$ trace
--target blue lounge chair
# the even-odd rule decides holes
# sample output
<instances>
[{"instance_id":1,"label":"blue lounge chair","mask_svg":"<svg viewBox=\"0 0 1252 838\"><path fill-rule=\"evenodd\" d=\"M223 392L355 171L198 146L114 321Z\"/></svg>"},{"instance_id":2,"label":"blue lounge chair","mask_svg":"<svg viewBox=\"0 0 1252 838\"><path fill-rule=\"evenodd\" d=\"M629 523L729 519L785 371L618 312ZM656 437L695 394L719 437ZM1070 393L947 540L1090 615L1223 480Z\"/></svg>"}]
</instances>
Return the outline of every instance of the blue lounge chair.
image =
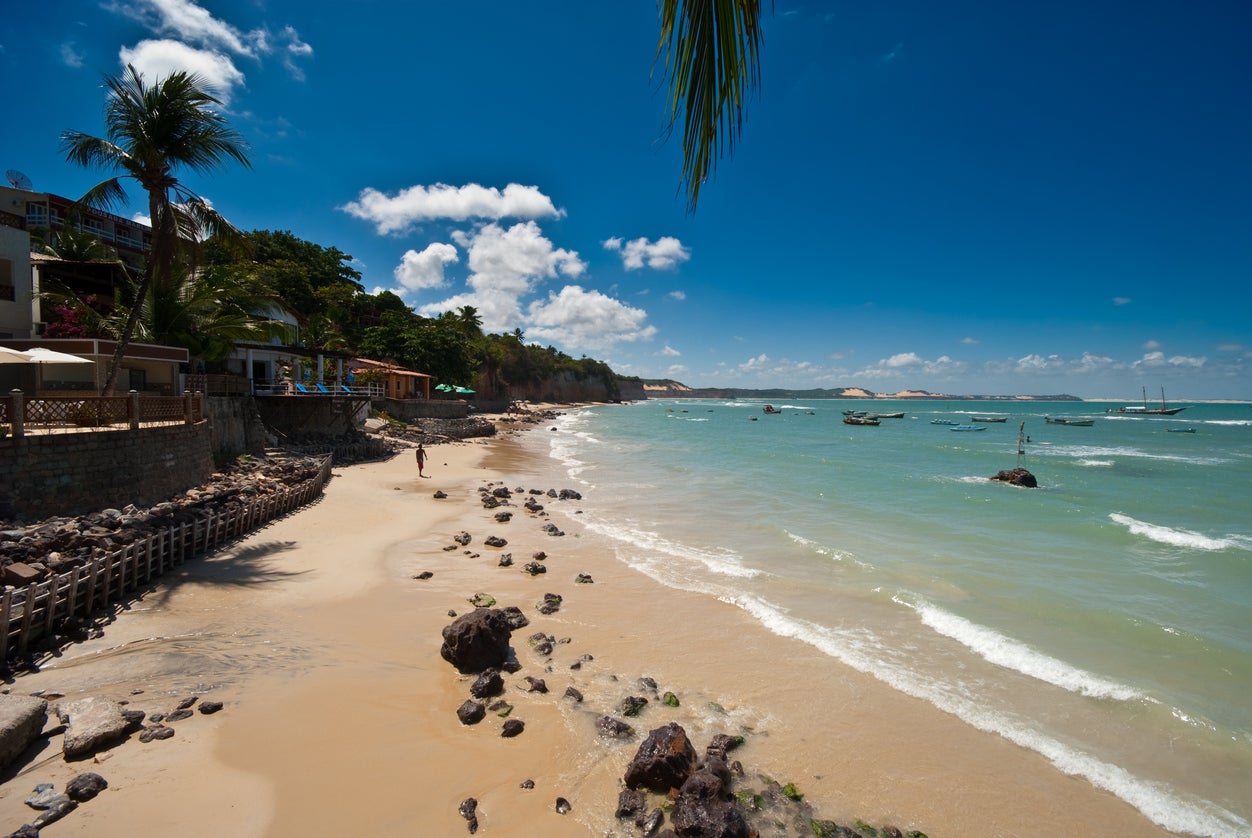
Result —
<instances>
[{"instance_id":1,"label":"blue lounge chair","mask_svg":"<svg viewBox=\"0 0 1252 838\"><path fill-rule=\"evenodd\" d=\"M297 382L294 386L299 393L307 394L311 394L311 392L304 384Z\"/></svg>"},{"instance_id":2,"label":"blue lounge chair","mask_svg":"<svg viewBox=\"0 0 1252 838\"><path fill-rule=\"evenodd\" d=\"M319 393L324 394L330 394L330 392L322 383L318 382L315 385Z\"/></svg>"},{"instance_id":3,"label":"blue lounge chair","mask_svg":"<svg viewBox=\"0 0 1252 838\"><path fill-rule=\"evenodd\" d=\"M350 388L345 385L340 384L341 391L346 394L353 394L353 392Z\"/></svg>"}]
</instances>

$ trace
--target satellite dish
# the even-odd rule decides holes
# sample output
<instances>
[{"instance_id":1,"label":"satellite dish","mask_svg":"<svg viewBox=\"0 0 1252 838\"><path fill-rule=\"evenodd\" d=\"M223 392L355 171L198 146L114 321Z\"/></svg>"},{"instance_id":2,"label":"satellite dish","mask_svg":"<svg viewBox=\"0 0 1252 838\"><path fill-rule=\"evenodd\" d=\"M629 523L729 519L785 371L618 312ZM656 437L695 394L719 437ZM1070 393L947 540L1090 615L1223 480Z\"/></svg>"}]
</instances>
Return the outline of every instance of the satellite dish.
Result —
<instances>
[{"instance_id":1,"label":"satellite dish","mask_svg":"<svg viewBox=\"0 0 1252 838\"><path fill-rule=\"evenodd\" d=\"M13 188L25 191L31 191L33 187L31 181L26 175L19 171L14 169L8 169L5 174L7 181Z\"/></svg>"}]
</instances>

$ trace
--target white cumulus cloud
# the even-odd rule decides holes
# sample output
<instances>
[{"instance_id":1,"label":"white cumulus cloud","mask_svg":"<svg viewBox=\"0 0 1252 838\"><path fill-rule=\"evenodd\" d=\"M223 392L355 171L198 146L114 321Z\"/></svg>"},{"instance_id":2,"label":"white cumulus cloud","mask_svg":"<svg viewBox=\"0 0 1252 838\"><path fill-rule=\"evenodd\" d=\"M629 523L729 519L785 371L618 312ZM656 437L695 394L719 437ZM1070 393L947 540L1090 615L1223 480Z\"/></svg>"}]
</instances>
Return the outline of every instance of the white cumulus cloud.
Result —
<instances>
[{"instance_id":1,"label":"white cumulus cloud","mask_svg":"<svg viewBox=\"0 0 1252 838\"><path fill-rule=\"evenodd\" d=\"M556 208L551 199L536 187L510 183L502 190L473 183L458 187L439 183L429 186L415 185L390 196L372 187L363 188L356 201L351 201L338 208L352 216L373 223L379 235L402 232L417 224L437 220L465 221L473 219L499 220L505 218L537 219L563 217L564 211Z\"/></svg>"},{"instance_id":2,"label":"white cumulus cloud","mask_svg":"<svg viewBox=\"0 0 1252 838\"><path fill-rule=\"evenodd\" d=\"M624 267L628 270L640 269L646 266L653 269L671 269L691 258L690 249L684 246L677 238L666 236L651 242L646 238L641 237L627 242L618 237L611 237L602 243L606 250L620 253Z\"/></svg>"},{"instance_id":3,"label":"white cumulus cloud","mask_svg":"<svg viewBox=\"0 0 1252 838\"><path fill-rule=\"evenodd\" d=\"M459 261L458 251L455 246L445 243L432 243L420 252L411 249L405 252L399 265L394 269L394 276L401 286L410 291L438 288L446 285L445 266Z\"/></svg>"},{"instance_id":4,"label":"white cumulus cloud","mask_svg":"<svg viewBox=\"0 0 1252 838\"><path fill-rule=\"evenodd\" d=\"M235 88L245 82L245 75L236 68L230 57L222 53L196 49L176 40L144 40L132 47L122 47L119 57L123 66L133 65L147 84L152 84L176 72L182 71L197 75L204 79L224 105L229 103Z\"/></svg>"},{"instance_id":5,"label":"white cumulus cloud","mask_svg":"<svg viewBox=\"0 0 1252 838\"><path fill-rule=\"evenodd\" d=\"M603 349L622 342L632 342L650 339L656 332L655 327L646 324L647 315L644 310L632 307L599 292L572 285L550 294L547 299L531 303L529 307L530 328L526 332L535 339L557 342L574 349Z\"/></svg>"}]
</instances>

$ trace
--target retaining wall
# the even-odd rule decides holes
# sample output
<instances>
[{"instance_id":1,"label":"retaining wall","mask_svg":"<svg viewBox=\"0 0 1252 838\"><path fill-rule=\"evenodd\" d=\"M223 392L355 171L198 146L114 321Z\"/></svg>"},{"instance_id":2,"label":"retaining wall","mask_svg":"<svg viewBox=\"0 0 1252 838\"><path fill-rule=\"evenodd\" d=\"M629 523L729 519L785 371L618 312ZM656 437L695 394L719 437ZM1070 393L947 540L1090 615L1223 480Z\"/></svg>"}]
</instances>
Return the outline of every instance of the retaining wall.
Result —
<instances>
[{"instance_id":1,"label":"retaining wall","mask_svg":"<svg viewBox=\"0 0 1252 838\"><path fill-rule=\"evenodd\" d=\"M33 434L0 440L0 519L40 519L52 516L70 516L128 504L151 505L207 481L214 470L210 423L202 420L193 425L182 424L134 429L57 434Z\"/></svg>"}]
</instances>

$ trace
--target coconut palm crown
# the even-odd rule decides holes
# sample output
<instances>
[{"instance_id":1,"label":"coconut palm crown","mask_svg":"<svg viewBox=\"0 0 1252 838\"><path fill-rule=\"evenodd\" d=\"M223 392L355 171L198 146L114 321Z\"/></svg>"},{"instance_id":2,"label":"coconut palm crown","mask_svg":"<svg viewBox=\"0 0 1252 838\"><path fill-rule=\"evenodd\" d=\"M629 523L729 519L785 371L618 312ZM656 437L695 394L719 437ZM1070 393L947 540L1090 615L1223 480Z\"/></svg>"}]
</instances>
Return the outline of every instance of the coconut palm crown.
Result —
<instances>
[{"instance_id":1,"label":"coconut palm crown","mask_svg":"<svg viewBox=\"0 0 1252 838\"><path fill-rule=\"evenodd\" d=\"M127 201L121 180L129 177L147 192L152 232L148 266L136 291L137 300L146 299L149 288L171 283L174 271L190 264L195 245L209 235L238 236L238 232L200 196L177 179L180 170L203 174L222 167L231 159L251 169L242 135L233 130L214 108L222 104L206 81L194 73L176 72L149 85L131 64L124 73L106 79L107 97L105 111L106 139L71 131L63 133L61 145L67 159L82 166L114 171L114 175L88 190L79 202L105 210ZM105 394L113 390L120 362L133 335L141 306L135 305L128 317L104 386Z\"/></svg>"}]
</instances>

